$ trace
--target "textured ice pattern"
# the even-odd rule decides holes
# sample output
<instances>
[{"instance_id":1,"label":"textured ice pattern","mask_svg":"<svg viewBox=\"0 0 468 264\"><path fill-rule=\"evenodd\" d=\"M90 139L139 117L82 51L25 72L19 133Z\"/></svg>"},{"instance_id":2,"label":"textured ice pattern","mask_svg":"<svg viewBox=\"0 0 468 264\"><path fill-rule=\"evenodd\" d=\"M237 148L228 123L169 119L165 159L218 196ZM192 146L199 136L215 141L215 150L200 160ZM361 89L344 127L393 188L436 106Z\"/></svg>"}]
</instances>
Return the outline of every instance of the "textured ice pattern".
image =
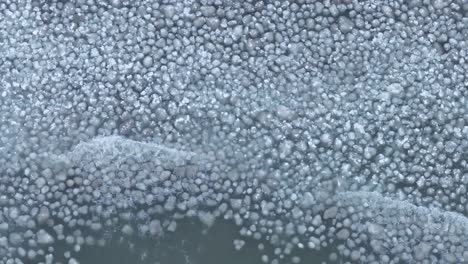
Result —
<instances>
[{"instance_id":1,"label":"textured ice pattern","mask_svg":"<svg viewBox=\"0 0 468 264\"><path fill-rule=\"evenodd\" d=\"M230 243L236 251L251 246L250 241L258 241L256 263L317 263L312 252L327 254L319 262L335 263L468 263L468 3L464 0L359 0L242 0L0 0L0 263L87 263L80 252L89 247L111 248L116 240L133 249L140 239L156 244L175 234L188 220L208 229L224 221L234 225L239 236ZM164 263L155 252L143 250L134 263Z\"/></svg>"}]
</instances>

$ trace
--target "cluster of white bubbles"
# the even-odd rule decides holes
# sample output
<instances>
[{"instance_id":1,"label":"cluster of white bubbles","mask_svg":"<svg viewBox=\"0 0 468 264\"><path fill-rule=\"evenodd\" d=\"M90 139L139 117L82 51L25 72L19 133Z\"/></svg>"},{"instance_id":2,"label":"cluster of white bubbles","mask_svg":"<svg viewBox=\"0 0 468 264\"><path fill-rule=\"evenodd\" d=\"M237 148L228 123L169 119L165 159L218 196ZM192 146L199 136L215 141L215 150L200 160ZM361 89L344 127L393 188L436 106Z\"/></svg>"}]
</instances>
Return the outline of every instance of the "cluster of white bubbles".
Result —
<instances>
[{"instance_id":1,"label":"cluster of white bubbles","mask_svg":"<svg viewBox=\"0 0 468 264\"><path fill-rule=\"evenodd\" d=\"M259 255L258 263L315 263L295 252L329 250L325 262L360 263L460 263L468 261L468 189L468 3L464 0L290 0L1 0L0 5L0 263L80 263L79 252L85 247L103 247L110 243L106 233L124 237L149 237L155 240L175 232L182 221L193 218L208 227L227 220L238 228L239 236L230 244L240 251L249 239L259 241L258 250L272 246L271 252Z\"/></svg>"}]
</instances>

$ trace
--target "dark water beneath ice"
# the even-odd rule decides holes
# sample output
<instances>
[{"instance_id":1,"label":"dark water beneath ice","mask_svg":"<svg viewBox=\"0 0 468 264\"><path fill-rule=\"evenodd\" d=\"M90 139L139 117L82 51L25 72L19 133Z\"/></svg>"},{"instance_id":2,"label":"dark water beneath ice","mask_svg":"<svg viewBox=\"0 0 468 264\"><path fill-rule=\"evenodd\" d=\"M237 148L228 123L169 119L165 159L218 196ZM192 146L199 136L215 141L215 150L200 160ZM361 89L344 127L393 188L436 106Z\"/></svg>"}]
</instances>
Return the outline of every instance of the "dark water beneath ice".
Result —
<instances>
[{"instance_id":1,"label":"dark water beneath ice","mask_svg":"<svg viewBox=\"0 0 468 264\"><path fill-rule=\"evenodd\" d=\"M105 246L83 246L79 252L72 252L72 256L82 264L103 264L107 263L118 264L237 264L253 264L262 263L262 255L268 255L270 261L275 258L274 247L266 240L256 240L252 238L242 238L239 234L239 228L229 221L219 220L210 228L205 227L197 221L186 221L179 221L178 227L174 233L166 232L162 238L143 238L137 235L123 238L118 231ZM328 258L333 248L326 248L318 251L312 251L308 249L301 250L297 249L293 250L290 256L279 259L279 263L292 263L292 256L299 256L302 263L331 263ZM54 256L62 256L71 247L65 247L64 242L56 242ZM233 244L234 239L243 239L246 243L241 250L236 250ZM54 261L68 262L65 257L54 258ZM265 249L259 249L258 244L263 244Z\"/></svg>"}]
</instances>

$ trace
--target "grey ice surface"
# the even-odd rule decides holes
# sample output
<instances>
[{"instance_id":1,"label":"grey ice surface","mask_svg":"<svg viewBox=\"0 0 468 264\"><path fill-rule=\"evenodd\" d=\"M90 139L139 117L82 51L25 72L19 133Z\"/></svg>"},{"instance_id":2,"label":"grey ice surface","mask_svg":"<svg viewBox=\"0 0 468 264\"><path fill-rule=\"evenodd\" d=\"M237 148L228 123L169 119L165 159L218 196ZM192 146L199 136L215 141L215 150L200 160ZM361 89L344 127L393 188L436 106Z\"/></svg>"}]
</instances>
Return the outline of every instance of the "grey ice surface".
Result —
<instances>
[{"instance_id":1,"label":"grey ice surface","mask_svg":"<svg viewBox=\"0 0 468 264\"><path fill-rule=\"evenodd\" d=\"M468 263L468 2L464 0L289 0L0 0L0 264L33 263L91 263L224 264L370 263Z\"/></svg>"}]
</instances>

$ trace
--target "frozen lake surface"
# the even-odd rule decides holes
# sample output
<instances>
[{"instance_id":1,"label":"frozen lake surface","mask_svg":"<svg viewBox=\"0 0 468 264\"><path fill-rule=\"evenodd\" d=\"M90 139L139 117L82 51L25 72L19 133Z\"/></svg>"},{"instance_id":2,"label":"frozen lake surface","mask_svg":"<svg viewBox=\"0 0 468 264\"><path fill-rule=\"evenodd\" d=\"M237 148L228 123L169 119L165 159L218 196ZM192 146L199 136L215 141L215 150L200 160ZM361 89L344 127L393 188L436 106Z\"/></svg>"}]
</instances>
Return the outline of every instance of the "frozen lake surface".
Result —
<instances>
[{"instance_id":1,"label":"frozen lake surface","mask_svg":"<svg viewBox=\"0 0 468 264\"><path fill-rule=\"evenodd\" d=\"M0 0L0 264L41 263L81 264L96 263L208 264L389 263L468 263L468 2L464 0L290 0Z\"/></svg>"}]
</instances>

